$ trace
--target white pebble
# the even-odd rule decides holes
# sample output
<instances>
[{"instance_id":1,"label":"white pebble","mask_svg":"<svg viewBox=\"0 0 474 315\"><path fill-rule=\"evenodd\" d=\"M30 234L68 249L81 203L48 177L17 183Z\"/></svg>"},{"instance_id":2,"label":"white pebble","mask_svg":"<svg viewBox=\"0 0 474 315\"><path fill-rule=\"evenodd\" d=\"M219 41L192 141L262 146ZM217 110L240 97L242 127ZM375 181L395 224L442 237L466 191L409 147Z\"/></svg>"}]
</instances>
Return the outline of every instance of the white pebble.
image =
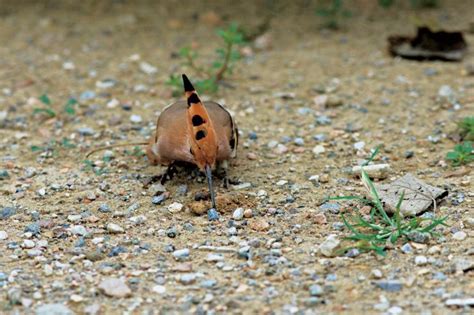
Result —
<instances>
[{"instance_id":1,"label":"white pebble","mask_svg":"<svg viewBox=\"0 0 474 315\"><path fill-rule=\"evenodd\" d=\"M183 208L184 207L183 204L176 202L174 202L168 206L168 211L171 213L175 213L180 212Z\"/></svg>"},{"instance_id":2,"label":"white pebble","mask_svg":"<svg viewBox=\"0 0 474 315\"><path fill-rule=\"evenodd\" d=\"M452 237L453 237L453 239L460 241L462 241L466 239L467 235L464 231L459 231L455 233L454 233Z\"/></svg>"},{"instance_id":3,"label":"white pebble","mask_svg":"<svg viewBox=\"0 0 474 315\"><path fill-rule=\"evenodd\" d=\"M8 237L8 233L5 231L0 231L0 240L6 240Z\"/></svg>"}]
</instances>

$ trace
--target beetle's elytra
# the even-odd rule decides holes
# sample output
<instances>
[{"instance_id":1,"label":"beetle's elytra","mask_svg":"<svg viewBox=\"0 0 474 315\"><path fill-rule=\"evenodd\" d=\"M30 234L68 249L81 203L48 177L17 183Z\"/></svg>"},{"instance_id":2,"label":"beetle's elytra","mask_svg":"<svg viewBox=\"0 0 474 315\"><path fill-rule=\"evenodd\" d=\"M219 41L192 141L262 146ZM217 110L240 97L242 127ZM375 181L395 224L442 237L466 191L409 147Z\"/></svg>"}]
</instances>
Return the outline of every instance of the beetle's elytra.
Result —
<instances>
[{"instance_id":1,"label":"beetle's elytra","mask_svg":"<svg viewBox=\"0 0 474 315\"><path fill-rule=\"evenodd\" d=\"M187 162L195 165L206 174L212 201L212 207L216 208L214 192L212 184L212 170L220 168L225 172L228 166L228 161L235 157L238 144L238 131L232 116L222 105L214 102L202 102L187 76L183 74L182 76L186 100L173 103L166 107L158 117L155 135L151 137L146 151L149 161L154 165L160 164L168 166L166 173L162 177L163 183L177 162Z\"/></svg>"}]
</instances>

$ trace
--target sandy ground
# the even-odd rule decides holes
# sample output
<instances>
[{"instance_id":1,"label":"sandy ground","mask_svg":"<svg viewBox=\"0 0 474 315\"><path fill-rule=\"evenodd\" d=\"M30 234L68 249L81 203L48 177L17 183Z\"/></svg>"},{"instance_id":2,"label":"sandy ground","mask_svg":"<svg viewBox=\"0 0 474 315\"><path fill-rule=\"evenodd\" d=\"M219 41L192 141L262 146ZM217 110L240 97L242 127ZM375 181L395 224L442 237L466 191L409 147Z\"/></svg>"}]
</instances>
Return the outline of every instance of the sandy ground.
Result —
<instances>
[{"instance_id":1,"label":"sandy ground","mask_svg":"<svg viewBox=\"0 0 474 315\"><path fill-rule=\"evenodd\" d=\"M386 37L392 33L414 34L414 23L421 21L452 30L467 30L473 18L470 1L443 1L440 9L412 10L408 4L384 10L367 1L357 1L351 18L342 19L340 32L321 31L314 3L230 3L207 1L198 6L173 0L161 5L144 2L134 6L119 1L88 4L50 2L46 5L3 1L0 10L0 110L8 113L0 121L0 170L6 170L10 177L0 180L0 210L11 207L15 214L0 219L0 229L8 235L0 243L0 313L37 313L42 304L61 303L75 313L93 312L96 305L102 314L209 313L261 314L314 313L468 314L472 309L445 306L446 299L473 298L473 191L471 170L467 167L462 176L446 177L453 169L443 159L455 143L448 138L458 119L474 113L474 76L467 76L464 70L474 59L472 52L461 63L417 62L394 59L386 53ZM206 183L183 172L165 185L171 196L161 205L151 204L153 191L143 188L143 180L162 172L163 168L148 166L145 158L124 153L124 149L115 149L112 161L102 162L103 152L90 159L107 172L97 175L84 166L86 152L101 145L148 139L160 110L173 101L170 87L164 84L170 74L188 73L191 79L197 75L172 56L183 46L193 44L199 52L203 63L210 62L219 43L213 29L234 20L252 29L269 16L271 47L255 51L237 65L235 73L216 95L200 95L222 103L234 113L242 135L237 159L231 163L230 177L252 186L239 190L218 188L219 197L235 200L223 209L219 223L187 211L197 192L206 190ZM411 252L405 253L397 245L384 259L368 252L355 257L322 257L316 249L330 233L342 238L348 233L341 225L341 215L319 208L327 196L363 194L361 182L344 171L369 155L370 149L383 144L376 161L388 162L393 170L386 182L410 171L430 184L447 189L451 195L436 209L439 215L449 215L448 226L439 230L442 236L425 244L411 243ZM128 297L107 296L99 286L106 277L117 278L132 290ZM32 112L41 105L37 98L46 92L58 117L50 119ZM460 105L459 109L437 95L442 85L449 85ZM239 204L252 210L252 218L232 222L232 212ZM321 93L329 96L337 106L322 109L313 99ZM403 286L393 292L380 289L373 282L392 280ZM64 105L71 96L79 100L74 117L64 113ZM46 147L51 140L61 143L65 137L75 148L50 144L50 150L33 152L31 146ZM185 205L182 211L170 215L167 207L175 201ZM190 249L189 258L175 259L173 250ZM124 228L123 233L110 233L109 222ZM143 71L143 61L156 68L156 74ZM326 151L316 156L312 151L316 145L323 145ZM202 245L231 249L220 254ZM466 238L457 241L452 234L464 230ZM322 115L331 119L325 126L316 122ZM323 292L311 295L313 285L319 285ZM473 47L474 34L466 34L465 39ZM416 255L427 258L426 263L415 263ZM248 256L236 253L248 245ZM222 21L212 21L209 12L216 14ZM357 151L353 144L363 141L365 145ZM133 122L130 116L139 114L141 121ZM105 79L112 83L110 88L102 88ZM35 225L42 227L40 233L31 232ZM406 151L413 151L414 157L406 158ZM111 211L99 210L104 203ZM324 133L323 141L313 137ZM318 174L319 182L308 178Z\"/></svg>"}]
</instances>

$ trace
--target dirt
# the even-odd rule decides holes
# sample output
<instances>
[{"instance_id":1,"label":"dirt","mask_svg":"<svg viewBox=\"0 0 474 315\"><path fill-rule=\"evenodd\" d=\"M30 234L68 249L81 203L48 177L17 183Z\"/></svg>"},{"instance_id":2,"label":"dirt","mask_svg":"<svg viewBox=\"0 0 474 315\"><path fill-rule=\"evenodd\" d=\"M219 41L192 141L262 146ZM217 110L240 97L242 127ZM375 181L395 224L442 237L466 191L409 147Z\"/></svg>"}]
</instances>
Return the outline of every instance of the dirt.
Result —
<instances>
[{"instance_id":1,"label":"dirt","mask_svg":"<svg viewBox=\"0 0 474 315\"><path fill-rule=\"evenodd\" d=\"M7 111L7 117L0 121L0 170L6 170L9 177L0 180L0 210L13 206L15 214L0 221L0 229L9 235L0 242L0 310L5 313L31 313L43 304L59 303L79 314L98 306L101 314L205 313L265 314L308 313L410 313L426 314L469 313L473 309L444 305L447 299L473 297L473 268L459 268L473 262L473 191L472 170L467 165L461 173L449 165L444 156L456 144L447 136L456 130L456 121L474 113L474 76L466 75L466 66L474 62L472 51L459 63L407 61L390 57L386 49L389 34L415 34L415 23L421 21L451 30L467 30L473 18L471 4L466 1L441 2L441 8L421 10L402 3L386 10L371 2L359 0L350 7L353 17L340 19L341 31L321 30L315 3L259 2L194 2L170 1L165 4L143 1L133 3L125 1L3 2L0 11L0 111ZM171 196L161 205L151 203L153 193L141 185L144 179L161 173L165 168L150 166L141 154L132 154L133 148L115 148L112 159L103 159L103 151L89 158L97 167L95 172L84 163L86 152L101 145L148 140L161 109L173 101L171 87L165 84L170 74L187 73L191 80L199 76L174 56L181 47L189 45L199 52L201 62L211 64L219 42L214 29L234 21L253 30L269 18L268 36L271 46L251 50L215 95L201 93L201 97L222 103L234 114L242 136L236 159L231 162L230 178L251 186L241 190L223 189L221 180L216 180L218 207L225 203L218 222L209 222L206 215L197 216L185 209L194 207L202 212L207 201L194 202L194 195L207 187L203 179L182 171L165 185ZM386 183L410 172L429 184L447 189L450 195L439 205L436 214L449 215L448 226L438 229L441 237L426 244L410 243L411 253L401 251L401 243L388 250L386 258L367 252L354 257L323 257L316 249L330 234L346 237L339 214L319 208L326 196L364 195L363 184L345 171L369 156L375 146L383 145L374 162L389 163L393 171ZM107 296L98 288L106 277L120 278L132 291L129 297ZM36 108L45 107L37 98L47 93L56 117L33 113ZM401 289L391 293L374 284L380 280L396 280L403 284ZM232 222L232 211L239 207L252 209L252 218ZM64 112L64 105L72 96L78 100L74 116ZM441 86L450 85L457 102L439 96ZM173 251L188 248L191 253L184 263L173 256ZM185 204L184 210L172 214L166 209L173 201ZM333 98L326 108L314 99L322 93ZM36 221L42 229L39 234L25 232L25 228ZM219 252L224 246L223 261L209 259L209 253ZM149 75L139 67L143 61L157 68ZM123 233L111 233L108 224L113 222L124 229ZM324 289L311 300L311 286L317 284ZM74 234L71 229L78 225L86 228L87 235ZM33 240L39 252L29 252L27 240ZM465 33L465 41L473 48L474 35ZM250 243L250 257L237 253ZM427 256L426 264L416 264L415 256ZM332 121L326 124L315 122L322 114ZM105 79L113 79L111 88L102 88ZM319 155L312 152L317 144L325 148ZM214 279L217 283L208 287L200 281ZM143 121L132 123L130 115L139 115ZM339 203L344 212L356 206ZM461 239L452 237L462 230L467 236ZM185 194L178 191L181 185L188 185ZM327 137L321 141L313 138L320 133ZM181 279L190 272L196 279ZM249 132L256 132L257 140L250 139ZM92 90L93 97L80 97ZM363 140L361 150L353 146ZM110 211L100 211L104 203Z\"/></svg>"}]
</instances>

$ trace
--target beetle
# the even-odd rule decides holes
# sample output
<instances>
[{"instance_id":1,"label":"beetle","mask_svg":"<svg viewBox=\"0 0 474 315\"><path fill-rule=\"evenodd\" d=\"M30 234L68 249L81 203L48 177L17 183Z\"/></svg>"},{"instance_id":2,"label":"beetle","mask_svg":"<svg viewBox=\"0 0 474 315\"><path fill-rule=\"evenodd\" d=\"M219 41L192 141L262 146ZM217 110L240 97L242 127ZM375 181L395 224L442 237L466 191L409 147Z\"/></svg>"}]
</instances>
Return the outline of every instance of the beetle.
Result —
<instances>
[{"instance_id":1,"label":"beetle","mask_svg":"<svg viewBox=\"0 0 474 315\"><path fill-rule=\"evenodd\" d=\"M218 103L209 101L201 102L197 92L186 75L182 74L185 100L173 103L164 108L157 120L156 131L149 141L146 151L147 157L152 165L166 165L167 169L161 176L161 183L164 184L166 180L172 177L175 170L175 166L183 162L195 165L206 175L211 198L212 208L216 208L215 195L212 180L212 170L223 170L224 176L224 185L228 186L227 171L230 159L235 158L238 144L238 130L234 119L228 110Z\"/></svg>"}]
</instances>

